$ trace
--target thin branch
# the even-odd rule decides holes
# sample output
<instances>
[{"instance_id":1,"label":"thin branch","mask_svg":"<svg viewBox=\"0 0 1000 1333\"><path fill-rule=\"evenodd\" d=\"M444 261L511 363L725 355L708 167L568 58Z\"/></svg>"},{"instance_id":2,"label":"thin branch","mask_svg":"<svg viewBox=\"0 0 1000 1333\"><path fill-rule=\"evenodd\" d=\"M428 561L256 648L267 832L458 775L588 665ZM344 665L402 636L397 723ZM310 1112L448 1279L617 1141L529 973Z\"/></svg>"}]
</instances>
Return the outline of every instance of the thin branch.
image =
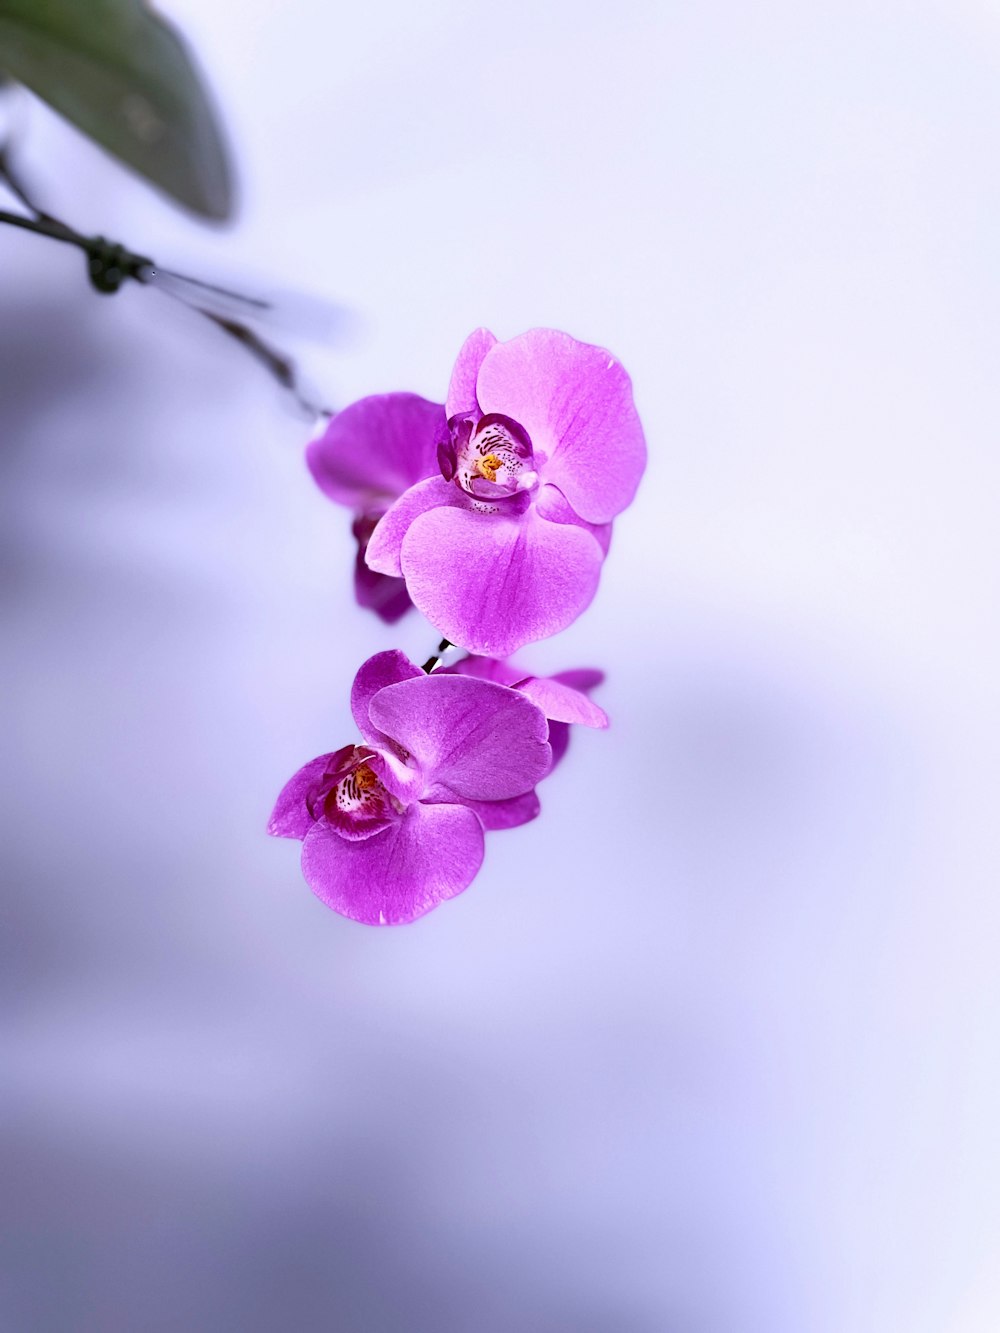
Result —
<instances>
[{"instance_id":1,"label":"thin branch","mask_svg":"<svg viewBox=\"0 0 1000 1333\"><path fill-rule=\"evenodd\" d=\"M28 216L0 209L0 224L11 225L80 249L87 256L89 280L96 291L113 295L129 278L145 286L154 285L157 271L154 261L102 236L87 237L37 207L11 164L8 143L0 146L0 179L33 216ZM210 321L242 345L297 402L306 411L317 416L333 416L332 410L312 401L302 390L294 362L262 339L255 331L241 321L220 315L208 309L195 298L189 301L163 285L162 290ZM162 270L167 275L203 292L216 294L262 312L272 309L269 301L244 295L202 280Z\"/></svg>"},{"instance_id":2,"label":"thin branch","mask_svg":"<svg viewBox=\"0 0 1000 1333\"><path fill-rule=\"evenodd\" d=\"M443 638L439 644L435 652L423 665L421 669L424 673L429 674L435 669L449 648L453 646L447 638Z\"/></svg>"}]
</instances>

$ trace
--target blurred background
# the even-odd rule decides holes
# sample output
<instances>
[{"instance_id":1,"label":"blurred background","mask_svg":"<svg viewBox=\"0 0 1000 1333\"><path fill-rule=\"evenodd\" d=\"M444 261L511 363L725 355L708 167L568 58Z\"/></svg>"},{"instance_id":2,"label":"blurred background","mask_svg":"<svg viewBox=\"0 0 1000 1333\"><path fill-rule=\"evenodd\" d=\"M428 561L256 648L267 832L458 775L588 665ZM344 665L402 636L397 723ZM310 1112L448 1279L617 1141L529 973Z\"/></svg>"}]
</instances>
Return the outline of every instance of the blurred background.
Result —
<instances>
[{"instance_id":1,"label":"blurred background","mask_svg":"<svg viewBox=\"0 0 1000 1333\"><path fill-rule=\"evenodd\" d=\"M194 274L321 295L357 313L350 338L296 350L330 402L401 388L441 400L461 340L482 323L503 339L540 324L610 347L632 374L651 453L641 498L619 521L597 602L569 631L520 655L529 670L600 666L611 732L576 734L534 825L490 838L484 870L466 893L408 929L368 930L330 914L300 880L297 846L263 834L275 793L302 761L353 740L346 695L358 662L391 645L424 659L437 635L416 613L389 629L352 604L350 518L316 490L301 460L311 428L235 343L158 293L134 287L106 300L88 289L80 254L30 234L0 228L0 655L3 864L0 1066L0 1326L4 1333L209 1330L458 1333L990 1333L1000 1326L1000 933L997 355L1000 351L1000 6L993 0L725 0L494 5L163 0L206 70L233 140L242 188L237 226L206 229L140 183L40 103L29 98L20 164L52 212Z\"/></svg>"}]
</instances>

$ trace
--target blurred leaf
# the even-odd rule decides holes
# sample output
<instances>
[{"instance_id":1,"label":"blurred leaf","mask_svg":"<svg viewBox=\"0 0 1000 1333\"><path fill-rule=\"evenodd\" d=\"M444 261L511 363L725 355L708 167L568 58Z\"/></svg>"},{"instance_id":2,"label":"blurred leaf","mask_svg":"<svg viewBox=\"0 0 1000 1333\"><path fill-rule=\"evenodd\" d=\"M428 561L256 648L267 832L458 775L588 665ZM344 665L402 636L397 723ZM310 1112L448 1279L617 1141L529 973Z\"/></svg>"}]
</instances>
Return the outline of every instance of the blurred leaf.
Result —
<instances>
[{"instance_id":1,"label":"blurred leaf","mask_svg":"<svg viewBox=\"0 0 1000 1333\"><path fill-rule=\"evenodd\" d=\"M0 65L114 155L194 212L218 220L229 217L232 210L232 177L224 141L207 93L191 58L179 36L141 0L0 0Z\"/></svg>"}]
</instances>

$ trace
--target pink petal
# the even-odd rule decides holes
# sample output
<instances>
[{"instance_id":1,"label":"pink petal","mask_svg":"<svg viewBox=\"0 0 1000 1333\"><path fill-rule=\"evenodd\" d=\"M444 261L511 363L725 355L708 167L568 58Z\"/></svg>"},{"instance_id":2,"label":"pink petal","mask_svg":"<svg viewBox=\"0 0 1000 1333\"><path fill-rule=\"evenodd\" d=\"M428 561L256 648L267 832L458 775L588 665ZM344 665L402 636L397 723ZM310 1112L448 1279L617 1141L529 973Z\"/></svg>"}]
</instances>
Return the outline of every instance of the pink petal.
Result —
<instances>
[{"instance_id":1,"label":"pink petal","mask_svg":"<svg viewBox=\"0 0 1000 1333\"><path fill-rule=\"evenodd\" d=\"M388 510L378 523L368 543L365 558L370 569L382 574L400 577L402 573L400 559L401 545L410 526L418 516L432 509L453 506L465 507L465 500L458 488L438 475L418 483L405 492Z\"/></svg>"},{"instance_id":2,"label":"pink petal","mask_svg":"<svg viewBox=\"0 0 1000 1333\"><path fill-rule=\"evenodd\" d=\"M394 623L412 606L402 578L379 574L371 570L366 563L365 555L370 538L387 505L382 505L368 510L356 512L352 527L352 531L358 543L354 574L355 599L360 606L373 610L385 623Z\"/></svg>"},{"instance_id":3,"label":"pink petal","mask_svg":"<svg viewBox=\"0 0 1000 1333\"><path fill-rule=\"evenodd\" d=\"M460 414L478 411L476 388L477 378L481 364L488 351L496 344L496 339L490 331L480 327L467 338L460 351L453 369L446 400L445 410L448 418Z\"/></svg>"},{"instance_id":4,"label":"pink petal","mask_svg":"<svg viewBox=\"0 0 1000 1333\"><path fill-rule=\"evenodd\" d=\"M332 752L317 757L299 769L285 785L278 797L267 826L267 832L272 836L302 839L313 825L314 819L307 806L307 798L311 789L322 779L333 756Z\"/></svg>"},{"instance_id":5,"label":"pink petal","mask_svg":"<svg viewBox=\"0 0 1000 1333\"><path fill-rule=\"evenodd\" d=\"M539 515L554 523L570 524L585 527L596 538L606 558L610 548L612 531L612 522L598 524L586 522L571 508L562 493L553 484L544 484L539 489L536 501L536 505Z\"/></svg>"},{"instance_id":6,"label":"pink petal","mask_svg":"<svg viewBox=\"0 0 1000 1333\"><path fill-rule=\"evenodd\" d=\"M384 623L395 624L412 606L403 578L383 575L370 570L365 562L363 554L359 551L356 558L354 578L355 599L359 606L373 610Z\"/></svg>"},{"instance_id":7,"label":"pink petal","mask_svg":"<svg viewBox=\"0 0 1000 1333\"><path fill-rule=\"evenodd\" d=\"M551 721L578 724L599 729L608 727L608 718L604 710L590 700L586 695L555 678L528 677L516 684L517 689L531 699Z\"/></svg>"},{"instance_id":8,"label":"pink petal","mask_svg":"<svg viewBox=\"0 0 1000 1333\"><path fill-rule=\"evenodd\" d=\"M351 688L350 706L355 723L365 741L372 745L381 746L385 739L382 733L372 725L369 713L369 705L376 694L385 687L406 680L422 678L424 673L400 651L393 649L378 653L366 660L357 672Z\"/></svg>"},{"instance_id":9,"label":"pink petal","mask_svg":"<svg viewBox=\"0 0 1000 1333\"><path fill-rule=\"evenodd\" d=\"M487 831L493 831L517 827L533 820L540 812L540 802L534 790L521 795L498 801L478 801L461 797L443 784L438 784L423 797L424 803L459 803L474 811Z\"/></svg>"},{"instance_id":10,"label":"pink petal","mask_svg":"<svg viewBox=\"0 0 1000 1333\"><path fill-rule=\"evenodd\" d=\"M470 884L482 862L484 850L483 828L475 813L457 804L425 805L416 803L394 824L364 841L350 842L340 837L324 820L316 824L305 838L302 850L302 872L313 891L330 909L364 924L401 924L413 921L444 900L458 894Z\"/></svg>"},{"instance_id":11,"label":"pink petal","mask_svg":"<svg viewBox=\"0 0 1000 1333\"><path fill-rule=\"evenodd\" d=\"M552 678L578 691L586 693L600 685L605 679L604 672L591 668L577 668L555 673Z\"/></svg>"},{"instance_id":12,"label":"pink petal","mask_svg":"<svg viewBox=\"0 0 1000 1333\"><path fill-rule=\"evenodd\" d=\"M469 677L433 674L386 687L371 700L369 710L372 722L418 760L427 784L443 783L462 796L476 800L501 800L527 792L549 771L551 755L547 740L547 723L541 712L523 695L507 687Z\"/></svg>"},{"instance_id":13,"label":"pink petal","mask_svg":"<svg viewBox=\"0 0 1000 1333\"><path fill-rule=\"evenodd\" d=\"M447 639L477 654L505 657L530 642L550 636L565 628L587 608L597 590L603 554L594 534L579 526L551 523L531 508L519 517L478 513L458 508L436 508L422 514L409 526L402 543L401 564L411 599Z\"/></svg>"},{"instance_id":14,"label":"pink petal","mask_svg":"<svg viewBox=\"0 0 1000 1333\"><path fill-rule=\"evenodd\" d=\"M646 449L642 428L632 400L631 380L620 364L603 348L579 342L556 330L536 329L493 347L482 362L477 382L477 396L482 413L500 412L517 420L529 432L535 452L548 456L542 470L545 480L558 486L575 512L590 522L609 522L632 501L646 463Z\"/></svg>"},{"instance_id":15,"label":"pink petal","mask_svg":"<svg viewBox=\"0 0 1000 1333\"><path fill-rule=\"evenodd\" d=\"M472 654L458 660L449 666L439 669L451 674L464 675L492 681L504 685L513 685L524 676L524 672L509 661L490 657L479 656Z\"/></svg>"},{"instance_id":16,"label":"pink petal","mask_svg":"<svg viewBox=\"0 0 1000 1333\"><path fill-rule=\"evenodd\" d=\"M444 407L409 392L370 396L352 404L333 417L322 436L307 445L306 460L317 484L333 501L354 507L363 507L374 498L394 499L416 482L437 473L437 441L448 437Z\"/></svg>"}]
</instances>

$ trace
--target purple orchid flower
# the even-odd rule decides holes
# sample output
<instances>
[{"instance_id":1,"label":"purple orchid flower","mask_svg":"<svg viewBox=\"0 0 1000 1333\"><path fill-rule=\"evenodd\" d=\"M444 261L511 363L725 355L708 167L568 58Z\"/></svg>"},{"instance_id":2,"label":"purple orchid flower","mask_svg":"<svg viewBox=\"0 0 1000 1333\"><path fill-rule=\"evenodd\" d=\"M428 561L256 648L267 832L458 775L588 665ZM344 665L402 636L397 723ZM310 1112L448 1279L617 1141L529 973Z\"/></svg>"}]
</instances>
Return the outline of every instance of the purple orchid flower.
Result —
<instances>
[{"instance_id":1,"label":"purple orchid flower","mask_svg":"<svg viewBox=\"0 0 1000 1333\"><path fill-rule=\"evenodd\" d=\"M438 473L437 452L440 442L448 438L445 407L408 392L371 396L349 406L332 418L323 435L307 446L306 460L316 482L329 498L354 510L353 534L358 543L355 571L355 596L359 605L374 610L385 622L395 623L412 604L402 579L375 572L364 560L369 540L379 520L395 500L416 483Z\"/></svg>"},{"instance_id":2,"label":"purple orchid flower","mask_svg":"<svg viewBox=\"0 0 1000 1333\"><path fill-rule=\"evenodd\" d=\"M571 724L581 725L596 729L606 729L610 722L604 710L589 698L589 692L604 681L604 673L596 669L582 668L561 672L547 678L528 675L511 661L470 655L441 670L488 680L520 690L535 702L549 721L549 740L553 757L549 777L567 752Z\"/></svg>"},{"instance_id":3,"label":"purple orchid flower","mask_svg":"<svg viewBox=\"0 0 1000 1333\"><path fill-rule=\"evenodd\" d=\"M474 653L502 657L566 627L586 609L595 594L610 539L611 521L631 502L645 466L646 448L627 373L609 352L553 330L534 329L503 344L484 328L467 338L453 371L447 399L448 437L439 450L440 475L417 482L389 508L370 538L366 558L370 568L386 576L404 577L410 598L444 636Z\"/></svg>"},{"instance_id":4,"label":"purple orchid flower","mask_svg":"<svg viewBox=\"0 0 1000 1333\"><path fill-rule=\"evenodd\" d=\"M484 829L515 826L534 800L533 787L552 767L545 716L527 695L485 679L442 673L426 675L400 652L392 650L372 656L358 671L351 692L351 710L363 741L313 759L293 776L279 795L267 829L272 835L302 839L302 871L313 892L333 910L365 924L399 924L412 921L467 887L479 870L484 854Z\"/></svg>"}]
</instances>

